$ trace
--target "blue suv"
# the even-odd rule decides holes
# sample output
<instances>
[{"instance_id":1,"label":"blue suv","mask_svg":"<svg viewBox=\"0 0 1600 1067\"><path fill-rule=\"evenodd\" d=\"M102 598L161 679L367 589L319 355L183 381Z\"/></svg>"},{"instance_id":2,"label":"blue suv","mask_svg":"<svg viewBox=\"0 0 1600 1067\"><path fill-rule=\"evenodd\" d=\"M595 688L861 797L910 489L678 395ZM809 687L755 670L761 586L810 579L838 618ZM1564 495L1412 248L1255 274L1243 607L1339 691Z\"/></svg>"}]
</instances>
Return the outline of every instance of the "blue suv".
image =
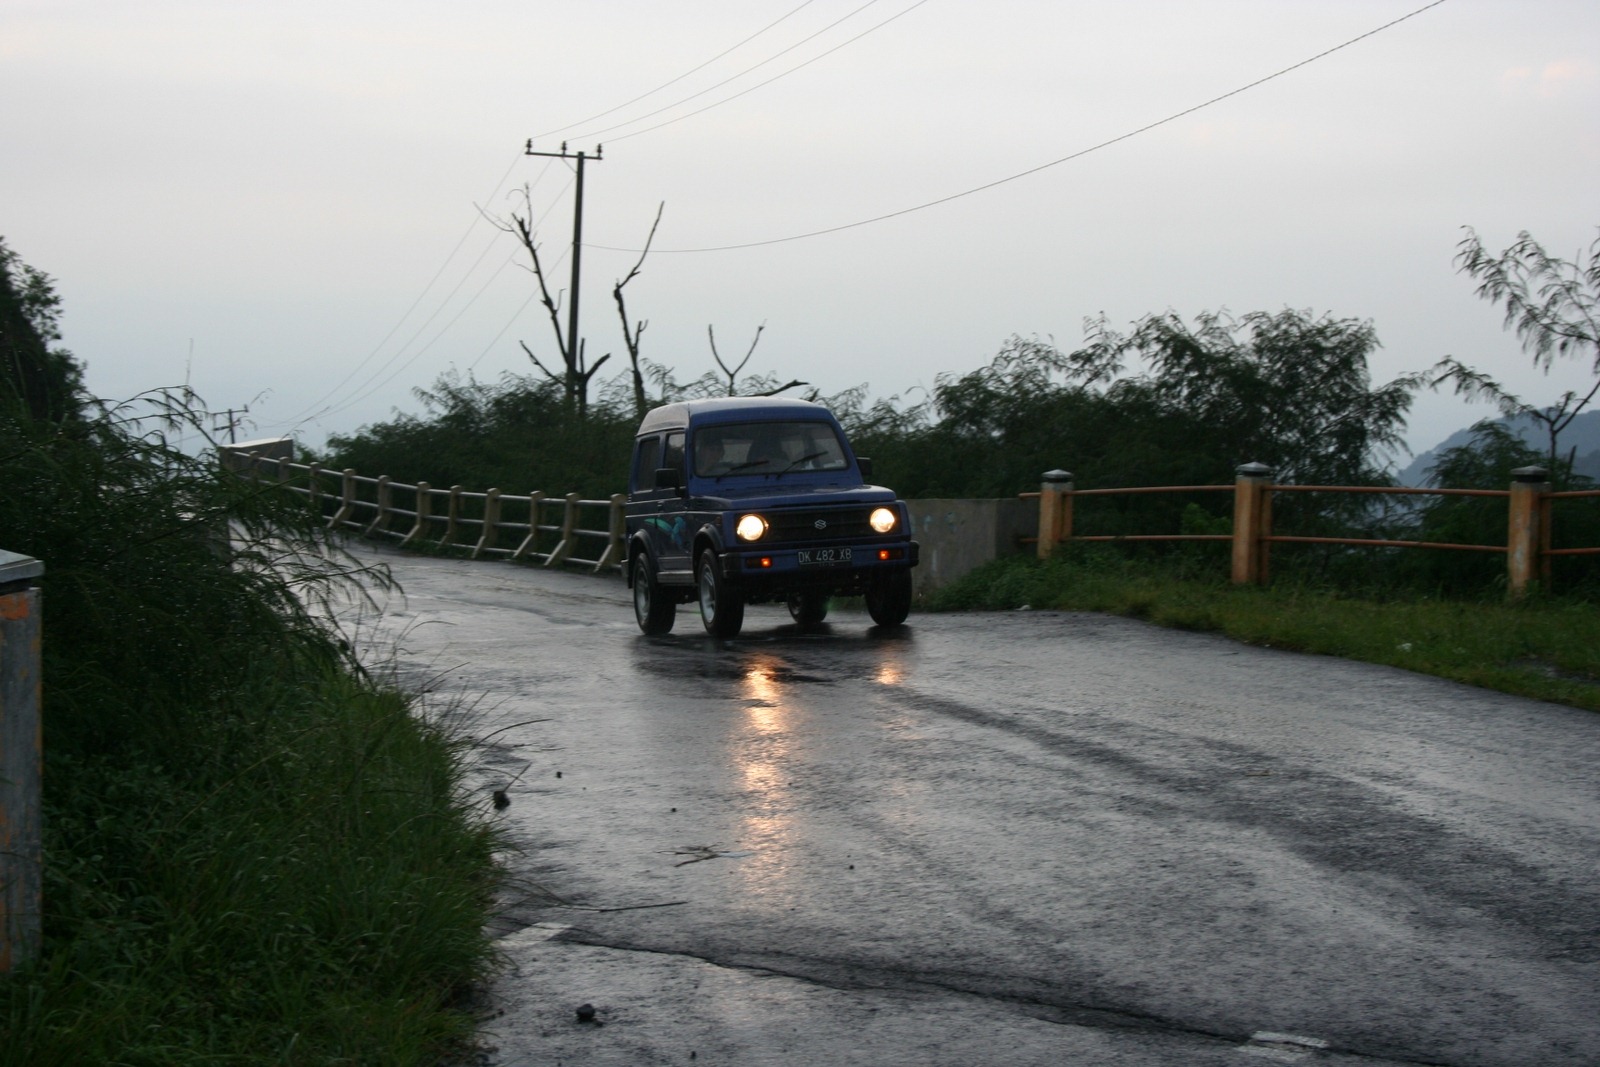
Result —
<instances>
[{"instance_id":1,"label":"blue suv","mask_svg":"<svg viewBox=\"0 0 1600 1067\"><path fill-rule=\"evenodd\" d=\"M639 625L647 635L671 631L679 604L697 600L705 629L717 637L733 637L741 629L746 603L786 602L795 622L809 626L823 621L832 595L863 595L873 622L889 628L904 623L912 599L911 570L919 560L905 505L888 489L867 484L871 463L854 455L835 416L822 406L793 398L720 398L665 405L646 414L636 435L626 508L627 552L625 567Z\"/></svg>"}]
</instances>

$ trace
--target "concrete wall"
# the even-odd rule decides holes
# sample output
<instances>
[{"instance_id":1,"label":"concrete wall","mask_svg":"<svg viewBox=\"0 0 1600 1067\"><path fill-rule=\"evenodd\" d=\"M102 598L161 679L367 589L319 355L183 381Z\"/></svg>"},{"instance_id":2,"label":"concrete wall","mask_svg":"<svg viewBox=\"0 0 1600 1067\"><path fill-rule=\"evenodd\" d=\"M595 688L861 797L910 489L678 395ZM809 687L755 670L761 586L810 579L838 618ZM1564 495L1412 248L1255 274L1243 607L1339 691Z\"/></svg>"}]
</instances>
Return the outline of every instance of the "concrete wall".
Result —
<instances>
[{"instance_id":1,"label":"concrete wall","mask_svg":"<svg viewBox=\"0 0 1600 1067\"><path fill-rule=\"evenodd\" d=\"M947 584L992 559L1022 551L1017 538L1037 535L1037 502L1010 498L992 499L930 499L905 501L910 513L914 535L920 544L920 563L913 571L915 594L922 595Z\"/></svg>"}]
</instances>

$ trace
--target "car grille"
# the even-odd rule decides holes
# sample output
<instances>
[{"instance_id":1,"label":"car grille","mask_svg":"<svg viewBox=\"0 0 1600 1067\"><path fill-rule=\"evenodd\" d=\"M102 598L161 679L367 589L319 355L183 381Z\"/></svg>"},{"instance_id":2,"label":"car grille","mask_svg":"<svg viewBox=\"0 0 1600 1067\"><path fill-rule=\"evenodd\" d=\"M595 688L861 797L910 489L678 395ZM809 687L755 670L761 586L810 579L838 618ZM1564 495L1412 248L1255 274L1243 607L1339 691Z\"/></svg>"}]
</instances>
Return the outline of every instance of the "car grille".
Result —
<instances>
[{"instance_id":1,"label":"car grille","mask_svg":"<svg viewBox=\"0 0 1600 1067\"><path fill-rule=\"evenodd\" d=\"M879 536L867 523L872 507L852 507L846 508L812 509L766 513L769 523L768 542L802 541L810 543L850 540ZM818 529L818 521L826 524Z\"/></svg>"}]
</instances>

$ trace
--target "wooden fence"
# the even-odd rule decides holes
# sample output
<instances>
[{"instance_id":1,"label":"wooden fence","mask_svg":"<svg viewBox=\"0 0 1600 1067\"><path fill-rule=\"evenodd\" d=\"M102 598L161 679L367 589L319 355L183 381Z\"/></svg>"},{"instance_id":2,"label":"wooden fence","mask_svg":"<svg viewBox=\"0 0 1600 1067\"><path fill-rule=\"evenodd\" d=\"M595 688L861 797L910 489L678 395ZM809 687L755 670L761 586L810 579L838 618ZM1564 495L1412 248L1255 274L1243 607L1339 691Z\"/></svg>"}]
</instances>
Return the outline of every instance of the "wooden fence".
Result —
<instances>
[{"instance_id":1,"label":"wooden fence","mask_svg":"<svg viewBox=\"0 0 1600 1067\"><path fill-rule=\"evenodd\" d=\"M1076 490L1070 472L1058 470L1045 473L1039 492L1018 495L1040 500L1038 537L1025 539L1036 544L1039 558L1048 558L1058 546L1072 541L1087 542L1197 541L1231 542L1231 574L1234 584L1267 584L1270 576L1270 546L1275 543L1304 543L1391 548L1417 548L1506 554L1509 596L1521 597L1532 580L1550 581L1550 563L1554 557L1600 554L1600 547L1551 548L1554 502L1600 497L1600 490L1551 492L1546 469L1526 466L1513 472L1514 481L1507 490L1299 485L1273 484L1271 469L1255 462L1238 467L1234 485L1140 487ZM1272 530L1272 502L1275 494L1309 492L1374 495L1499 497L1508 500L1506 544L1470 544L1355 538L1279 535ZM1197 493L1225 491L1234 495L1232 533L1220 534L1076 535L1073 530L1073 505L1076 498L1155 493Z\"/></svg>"},{"instance_id":2,"label":"wooden fence","mask_svg":"<svg viewBox=\"0 0 1600 1067\"><path fill-rule=\"evenodd\" d=\"M623 493L602 500L581 499L578 493L552 498L541 492L513 496L495 488L480 492L457 486L441 490L426 483L406 484L386 476L361 476L353 469L329 471L317 466L236 448L223 450L223 461L233 469L282 485L328 515L327 525L372 538L392 539L401 546L462 551L474 558L495 557L542 562L545 566L580 565L595 571L620 569L625 539Z\"/></svg>"}]
</instances>

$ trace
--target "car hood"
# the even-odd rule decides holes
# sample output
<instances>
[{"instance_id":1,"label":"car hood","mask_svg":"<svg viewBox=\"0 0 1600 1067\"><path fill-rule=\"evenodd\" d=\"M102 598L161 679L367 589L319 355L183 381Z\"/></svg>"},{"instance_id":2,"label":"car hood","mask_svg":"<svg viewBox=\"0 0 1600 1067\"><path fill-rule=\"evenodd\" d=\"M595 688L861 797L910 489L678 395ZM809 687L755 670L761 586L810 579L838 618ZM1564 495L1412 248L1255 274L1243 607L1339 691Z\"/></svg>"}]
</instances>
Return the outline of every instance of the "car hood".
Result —
<instances>
[{"instance_id":1,"label":"car hood","mask_svg":"<svg viewBox=\"0 0 1600 1067\"><path fill-rule=\"evenodd\" d=\"M895 492L884 487L869 485L844 486L834 485L808 485L801 483L769 483L765 485L750 485L692 493L691 506L697 508L720 509L840 506L890 503L896 499Z\"/></svg>"}]
</instances>

